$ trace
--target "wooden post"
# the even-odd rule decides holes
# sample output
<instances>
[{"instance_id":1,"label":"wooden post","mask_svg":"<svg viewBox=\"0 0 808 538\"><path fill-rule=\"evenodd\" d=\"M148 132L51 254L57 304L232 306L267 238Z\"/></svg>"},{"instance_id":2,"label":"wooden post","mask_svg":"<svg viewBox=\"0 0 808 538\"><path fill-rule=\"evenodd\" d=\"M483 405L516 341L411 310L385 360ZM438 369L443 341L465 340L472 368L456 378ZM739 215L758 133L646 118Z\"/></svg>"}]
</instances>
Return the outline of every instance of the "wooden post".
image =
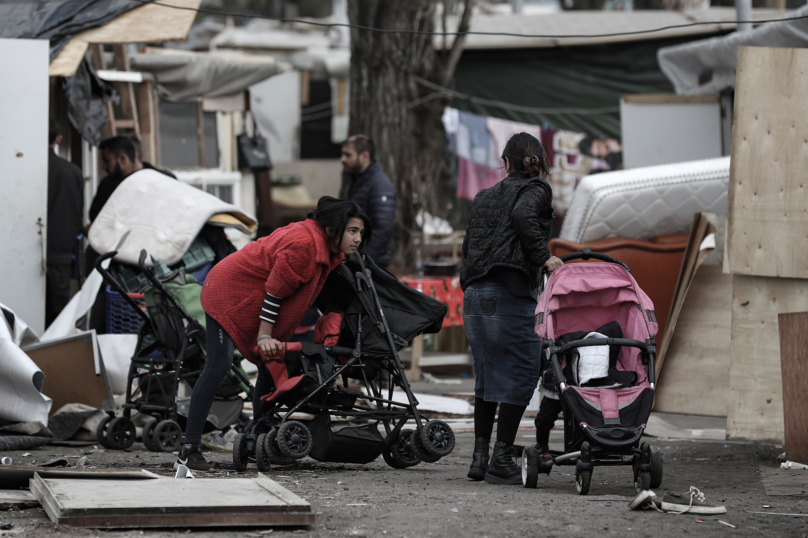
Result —
<instances>
[{"instance_id":1,"label":"wooden post","mask_svg":"<svg viewBox=\"0 0 808 538\"><path fill-rule=\"evenodd\" d=\"M102 128L102 133L104 138L108 138L117 135L117 130L115 124L115 118L113 105L111 101L105 98L105 103L107 108L108 118ZM102 44L92 44L90 47L92 64L96 70L106 70L106 61L104 55L104 48Z\"/></svg>"},{"instance_id":2,"label":"wooden post","mask_svg":"<svg viewBox=\"0 0 808 538\"><path fill-rule=\"evenodd\" d=\"M301 70L301 106L308 106L310 99L310 92L311 72L307 70Z\"/></svg>"},{"instance_id":3,"label":"wooden post","mask_svg":"<svg viewBox=\"0 0 808 538\"><path fill-rule=\"evenodd\" d=\"M120 120L112 120L117 128L128 128L133 130L135 135L140 138L140 131L135 93L133 83L129 82L119 82L118 87L121 98L121 110L124 117ZM118 71L130 71L129 62L124 45L114 45L113 50L115 62L115 66Z\"/></svg>"},{"instance_id":4,"label":"wooden post","mask_svg":"<svg viewBox=\"0 0 808 538\"><path fill-rule=\"evenodd\" d=\"M269 170L263 170L261 171L254 171L254 178L257 201L258 201L258 230L257 234L258 238L267 236L274 230L274 218L272 204L272 190L271 175Z\"/></svg>"},{"instance_id":5,"label":"wooden post","mask_svg":"<svg viewBox=\"0 0 808 538\"><path fill-rule=\"evenodd\" d=\"M424 335L419 335L412 340L412 351L410 369L407 376L409 382L420 381L422 377L420 365L420 359L423 354Z\"/></svg>"},{"instance_id":6,"label":"wooden post","mask_svg":"<svg viewBox=\"0 0 808 538\"><path fill-rule=\"evenodd\" d=\"M804 398L808 391L808 312L778 314L782 376L784 413L785 452L788 460L808 463L808 408L805 404Z\"/></svg>"},{"instance_id":7,"label":"wooden post","mask_svg":"<svg viewBox=\"0 0 808 538\"><path fill-rule=\"evenodd\" d=\"M139 119L141 135L141 159L156 165L158 161L157 157L156 138L156 117L155 102L152 82L148 80L144 80L138 87L139 109Z\"/></svg>"}]
</instances>

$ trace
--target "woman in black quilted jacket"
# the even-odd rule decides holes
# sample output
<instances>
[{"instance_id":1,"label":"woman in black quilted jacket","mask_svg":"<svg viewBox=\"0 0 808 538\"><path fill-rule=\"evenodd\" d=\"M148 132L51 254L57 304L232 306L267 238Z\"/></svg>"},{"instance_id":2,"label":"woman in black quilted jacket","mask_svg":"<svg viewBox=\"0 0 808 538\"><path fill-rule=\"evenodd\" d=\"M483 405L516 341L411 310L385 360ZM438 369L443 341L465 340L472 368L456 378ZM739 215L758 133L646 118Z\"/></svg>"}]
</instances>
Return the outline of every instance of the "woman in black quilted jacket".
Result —
<instances>
[{"instance_id":1,"label":"woman in black quilted jacket","mask_svg":"<svg viewBox=\"0 0 808 538\"><path fill-rule=\"evenodd\" d=\"M500 484L521 484L521 470L514 462L511 449L523 414L537 387L541 360L541 341L534 331L534 316L540 268L545 267L551 272L562 264L561 260L551 256L547 247L552 227L552 190L544 179L548 171L547 157L539 140L525 132L513 135L506 145L502 157L508 176L496 185L480 192L475 197L463 245L466 262L459 279L464 293L464 321L473 356L475 375L475 446L469 478ZM489 445L498 406L499 412L497 437L489 464Z\"/></svg>"}]
</instances>

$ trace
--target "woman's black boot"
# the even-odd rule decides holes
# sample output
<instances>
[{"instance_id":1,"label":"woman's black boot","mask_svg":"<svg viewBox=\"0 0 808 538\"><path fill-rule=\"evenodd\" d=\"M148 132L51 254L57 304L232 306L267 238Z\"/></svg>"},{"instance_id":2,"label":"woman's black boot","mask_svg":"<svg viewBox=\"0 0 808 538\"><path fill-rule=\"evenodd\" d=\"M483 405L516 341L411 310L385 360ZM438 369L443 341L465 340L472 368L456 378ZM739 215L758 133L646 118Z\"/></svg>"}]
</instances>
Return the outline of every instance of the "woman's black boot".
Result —
<instances>
[{"instance_id":1,"label":"woman's black boot","mask_svg":"<svg viewBox=\"0 0 808 538\"><path fill-rule=\"evenodd\" d=\"M472 462L467 476L473 480L477 481L484 480L489 461L489 449L490 439L481 437L475 439L475 443Z\"/></svg>"},{"instance_id":2,"label":"woman's black boot","mask_svg":"<svg viewBox=\"0 0 808 538\"><path fill-rule=\"evenodd\" d=\"M521 468L517 466L513 460L512 447L502 442L495 442L493 454L485 475L485 481L490 483L511 485L522 484Z\"/></svg>"}]
</instances>

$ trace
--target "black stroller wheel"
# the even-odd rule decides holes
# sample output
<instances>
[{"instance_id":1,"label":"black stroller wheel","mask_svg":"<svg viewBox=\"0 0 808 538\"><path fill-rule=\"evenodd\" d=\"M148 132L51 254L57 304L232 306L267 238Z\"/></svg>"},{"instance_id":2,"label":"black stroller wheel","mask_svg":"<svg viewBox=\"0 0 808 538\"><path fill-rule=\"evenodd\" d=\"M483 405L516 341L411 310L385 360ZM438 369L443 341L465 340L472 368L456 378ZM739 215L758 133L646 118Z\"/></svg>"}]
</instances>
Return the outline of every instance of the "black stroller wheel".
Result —
<instances>
[{"instance_id":1,"label":"black stroller wheel","mask_svg":"<svg viewBox=\"0 0 808 538\"><path fill-rule=\"evenodd\" d=\"M582 470L576 469L576 489L580 495L587 495L589 491L591 483L592 471L590 470Z\"/></svg>"},{"instance_id":2,"label":"black stroller wheel","mask_svg":"<svg viewBox=\"0 0 808 538\"><path fill-rule=\"evenodd\" d=\"M426 451L436 456L443 457L451 453L455 445L455 435L451 427L445 422L441 420L429 420L420 430L420 439L422 444Z\"/></svg>"},{"instance_id":3,"label":"black stroller wheel","mask_svg":"<svg viewBox=\"0 0 808 538\"><path fill-rule=\"evenodd\" d=\"M540 455L538 449L532 446L529 446L524 448L522 456L522 479L523 487L528 488L536 488L537 486L540 467Z\"/></svg>"},{"instance_id":4,"label":"black stroller wheel","mask_svg":"<svg viewBox=\"0 0 808 538\"><path fill-rule=\"evenodd\" d=\"M99 423L96 429L96 433L97 439L102 446L107 449L112 449L113 447L109 443L107 439L107 430L108 426L112 419L113 418L109 416L105 416Z\"/></svg>"},{"instance_id":5,"label":"black stroller wheel","mask_svg":"<svg viewBox=\"0 0 808 538\"><path fill-rule=\"evenodd\" d=\"M155 425L152 435L153 442L158 449L164 452L173 452L179 449L182 443L183 433L181 428L178 423L172 420L162 420Z\"/></svg>"},{"instance_id":6,"label":"black stroller wheel","mask_svg":"<svg viewBox=\"0 0 808 538\"><path fill-rule=\"evenodd\" d=\"M267 434L261 434L256 437L255 459L259 472L269 472L271 468L271 457L266 442Z\"/></svg>"},{"instance_id":7,"label":"black stroller wheel","mask_svg":"<svg viewBox=\"0 0 808 538\"><path fill-rule=\"evenodd\" d=\"M394 443L388 448L381 453L386 463L391 467L397 469L402 469L414 466L419 464L421 460L415 456L412 450L409 437L413 434L411 429L402 429Z\"/></svg>"},{"instance_id":8,"label":"black stroller wheel","mask_svg":"<svg viewBox=\"0 0 808 538\"><path fill-rule=\"evenodd\" d=\"M131 419L124 417L117 417L110 421L106 429L106 439L112 449L122 450L130 448L135 441L136 433L136 428Z\"/></svg>"},{"instance_id":9,"label":"black stroller wheel","mask_svg":"<svg viewBox=\"0 0 808 538\"><path fill-rule=\"evenodd\" d=\"M419 459L427 463L436 463L441 457L429 453L423 445L421 439L421 429L418 428L413 431L409 437L410 439L409 445L414 455Z\"/></svg>"},{"instance_id":10,"label":"black stroller wheel","mask_svg":"<svg viewBox=\"0 0 808 538\"><path fill-rule=\"evenodd\" d=\"M280 449L277 440L278 428L273 428L266 436L265 443L268 448L267 453L269 454L272 464L283 466L291 465L295 463L297 459L286 457Z\"/></svg>"},{"instance_id":11,"label":"black stroller wheel","mask_svg":"<svg viewBox=\"0 0 808 538\"><path fill-rule=\"evenodd\" d=\"M307 456L312 449L313 441L311 433L305 425L298 421L288 421L281 425L278 430L277 437L278 446L283 454L294 459L301 459Z\"/></svg>"},{"instance_id":12,"label":"black stroller wheel","mask_svg":"<svg viewBox=\"0 0 808 538\"><path fill-rule=\"evenodd\" d=\"M141 436L141 440L146 449L150 451L156 452L160 452L162 451L159 446L154 443L153 434L155 428L159 421L155 419L149 422L143 427Z\"/></svg>"},{"instance_id":13,"label":"black stroller wheel","mask_svg":"<svg viewBox=\"0 0 808 538\"><path fill-rule=\"evenodd\" d=\"M238 472L244 472L247 468L249 459L247 438L245 433L238 433L234 439L233 458L234 469Z\"/></svg>"},{"instance_id":14,"label":"black stroller wheel","mask_svg":"<svg viewBox=\"0 0 808 538\"><path fill-rule=\"evenodd\" d=\"M651 489L651 473L646 471L647 472L640 472L638 476L635 476L634 481L634 488L636 493L638 494L645 490Z\"/></svg>"},{"instance_id":15,"label":"black stroller wheel","mask_svg":"<svg viewBox=\"0 0 808 538\"><path fill-rule=\"evenodd\" d=\"M650 475L650 489L656 489L661 486L663 478L663 468L662 453L659 447L652 447L651 450L652 469Z\"/></svg>"}]
</instances>

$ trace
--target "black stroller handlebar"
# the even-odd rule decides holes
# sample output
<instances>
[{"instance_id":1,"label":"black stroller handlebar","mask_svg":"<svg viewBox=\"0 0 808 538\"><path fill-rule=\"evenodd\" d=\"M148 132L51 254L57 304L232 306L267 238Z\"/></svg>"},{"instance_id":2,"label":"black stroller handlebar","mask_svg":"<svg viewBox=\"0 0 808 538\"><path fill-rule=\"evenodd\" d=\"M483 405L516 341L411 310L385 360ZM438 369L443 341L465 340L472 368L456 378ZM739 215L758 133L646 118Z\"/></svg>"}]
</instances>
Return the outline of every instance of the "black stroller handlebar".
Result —
<instances>
[{"instance_id":1,"label":"black stroller handlebar","mask_svg":"<svg viewBox=\"0 0 808 538\"><path fill-rule=\"evenodd\" d=\"M102 265L107 260L115 257L118 253L118 251L108 251L97 258L94 267L99 273L107 284L118 293L121 298L129 304L138 315L146 324L151 323L147 315L140 307L120 286L116 280Z\"/></svg>"},{"instance_id":2,"label":"black stroller handlebar","mask_svg":"<svg viewBox=\"0 0 808 538\"><path fill-rule=\"evenodd\" d=\"M561 261L566 262L578 259L587 260L594 259L610 263L618 264L624 268L630 273L631 271L627 265L619 260L605 254L594 252L588 248L583 248L581 251L565 255L560 257Z\"/></svg>"},{"instance_id":3,"label":"black stroller handlebar","mask_svg":"<svg viewBox=\"0 0 808 538\"><path fill-rule=\"evenodd\" d=\"M557 349L557 353L563 353L569 350L584 347L588 347L608 345L615 345L635 347L647 352L648 350L648 344L639 340L620 338L588 338L586 339L578 340L567 343Z\"/></svg>"}]
</instances>

